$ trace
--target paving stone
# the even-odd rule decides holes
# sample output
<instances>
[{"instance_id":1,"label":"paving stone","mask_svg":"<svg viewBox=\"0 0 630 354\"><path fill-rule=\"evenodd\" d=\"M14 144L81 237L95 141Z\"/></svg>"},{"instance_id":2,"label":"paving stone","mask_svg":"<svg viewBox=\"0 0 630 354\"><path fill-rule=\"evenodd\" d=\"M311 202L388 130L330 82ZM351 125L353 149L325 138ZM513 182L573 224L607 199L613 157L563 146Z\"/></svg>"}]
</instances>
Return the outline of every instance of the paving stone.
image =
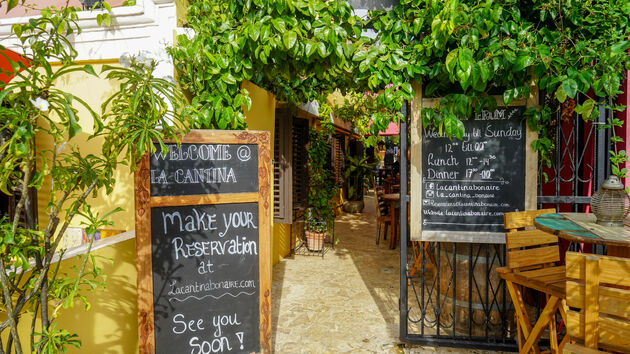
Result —
<instances>
[{"instance_id":1,"label":"paving stone","mask_svg":"<svg viewBox=\"0 0 630 354\"><path fill-rule=\"evenodd\" d=\"M404 345L399 343L398 333L399 263L399 250L388 250L388 240L375 245L376 219L373 197L365 196L366 206L362 214L342 214L336 219L335 230L339 243L323 257L316 257L296 255L283 260L273 268L272 301L274 353L491 353L454 348L439 348Z\"/></svg>"}]
</instances>

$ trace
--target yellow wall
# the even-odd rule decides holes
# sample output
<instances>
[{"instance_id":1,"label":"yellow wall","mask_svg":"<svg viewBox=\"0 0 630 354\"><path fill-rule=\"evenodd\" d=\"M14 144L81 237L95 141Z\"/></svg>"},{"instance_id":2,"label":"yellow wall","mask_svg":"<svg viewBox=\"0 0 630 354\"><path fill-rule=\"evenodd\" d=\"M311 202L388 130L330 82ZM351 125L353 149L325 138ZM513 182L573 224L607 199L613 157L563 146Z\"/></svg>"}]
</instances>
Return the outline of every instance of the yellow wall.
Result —
<instances>
[{"instance_id":1,"label":"yellow wall","mask_svg":"<svg viewBox=\"0 0 630 354\"><path fill-rule=\"evenodd\" d=\"M78 335L82 345L80 349L70 346L67 353L138 353L138 338L136 288L136 260L135 237L107 247L95 250L91 253L104 258L97 258L98 263L106 277L105 282L106 286L105 290L100 289L94 292L82 292L87 298L91 305L90 311L85 311L82 303L76 302L73 308L59 310L59 315L56 321L58 328L67 330ZM29 340L30 336L30 327L32 316L28 313L21 317L19 334L23 345L24 352L30 352ZM62 262L60 272L72 273L71 266L80 266L80 259L75 257ZM107 241L111 241L121 236L114 236ZM8 331L4 331L3 335L8 335Z\"/></svg>"},{"instance_id":2,"label":"yellow wall","mask_svg":"<svg viewBox=\"0 0 630 354\"><path fill-rule=\"evenodd\" d=\"M176 7L177 25L179 27L183 27L187 22L187 9L190 4L188 0L175 0Z\"/></svg>"},{"instance_id":3,"label":"yellow wall","mask_svg":"<svg viewBox=\"0 0 630 354\"><path fill-rule=\"evenodd\" d=\"M110 228L114 229L129 230L134 229L134 221L133 176L128 168L124 166L119 166L115 174L116 186L112 195L107 195L103 189L96 198L89 198L88 202L94 210L102 215L120 206L125 210L116 214L111 218L115 223ZM65 76L56 83L56 88L73 94L86 101L95 112L101 113L101 103L117 89L117 85L107 80L93 76L83 72L75 72ZM63 149L64 152L69 152L72 145L76 145L84 156L89 153L100 155L102 139L86 140L88 135L93 133L93 121L86 109L75 103L76 108L79 109L79 122L82 128L82 132L67 143ZM50 193L50 179L38 192L38 217L40 226L45 226L47 222L46 209L51 198ZM47 134L38 134L36 140L39 151L52 150L53 143ZM81 226L81 217L75 217L72 222L73 226ZM102 65L94 64L95 72L100 72Z\"/></svg>"},{"instance_id":4,"label":"yellow wall","mask_svg":"<svg viewBox=\"0 0 630 354\"><path fill-rule=\"evenodd\" d=\"M271 132L271 156L273 156L273 147L275 123L275 115L276 101L274 95L250 82L243 82L242 87L248 90L252 103L250 110L245 113L245 120L250 130L261 130ZM276 264L290 252L290 225L272 223L272 264ZM270 176L272 182L273 180L273 171L270 171ZM273 196L270 196L271 205L273 205Z\"/></svg>"}]
</instances>

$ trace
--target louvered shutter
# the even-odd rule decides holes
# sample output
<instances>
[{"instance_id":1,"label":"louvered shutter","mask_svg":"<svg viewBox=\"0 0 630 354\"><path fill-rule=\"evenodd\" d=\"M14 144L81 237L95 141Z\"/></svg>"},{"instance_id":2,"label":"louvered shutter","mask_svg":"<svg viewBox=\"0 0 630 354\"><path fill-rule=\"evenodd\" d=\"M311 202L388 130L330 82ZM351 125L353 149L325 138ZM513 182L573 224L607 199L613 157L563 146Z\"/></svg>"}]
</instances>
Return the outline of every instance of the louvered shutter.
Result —
<instances>
[{"instance_id":1,"label":"louvered shutter","mask_svg":"<svg viewBox=\"0 0 630 354\"><path fill-rule=\"evenodd\" d=\"M339 187L343 187L344 181L345 159L345 137L342 135L336 135L333 140L332 152L333 178L334 176L335 185Z\"/></svg>"},{"instance_id":2,"label":"louvered shutter","mask_svg":"<svg viewBox=\"0 0 630 354\"><path fill-rule=\"evenodd\" d=\"M308 153L306 148L308 143L308 120L304 119L294 118L293 121L292 147L293 159L293 193L293 208L306 208L308 204Z\"/></svg>"},{"instance_id":3,"label":"louvered shutter","mask_svg":"<svg viewBox=\"0 0 630 354\"><path fill-rule=\"evenodd\" d=\"M291 223L292 200L291 189L292 180L291 167L291 117L290 112L286 109L276 109L275 127L274 134L274 154L273 169L274 183L274 201L273 199L274 222L279 223Z\"/></svg>"}]
</instances>

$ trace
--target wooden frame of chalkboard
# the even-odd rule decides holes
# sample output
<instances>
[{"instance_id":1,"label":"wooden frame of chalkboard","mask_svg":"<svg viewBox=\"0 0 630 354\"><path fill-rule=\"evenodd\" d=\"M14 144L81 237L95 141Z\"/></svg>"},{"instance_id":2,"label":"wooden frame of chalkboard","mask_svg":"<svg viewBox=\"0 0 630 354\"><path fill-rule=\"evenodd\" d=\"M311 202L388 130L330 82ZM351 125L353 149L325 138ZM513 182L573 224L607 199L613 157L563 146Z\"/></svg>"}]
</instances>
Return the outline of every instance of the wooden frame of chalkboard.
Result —
<instances>
[{"instance_id":1,"label":"wooden frame of chalkboard","mask_svg":"<svg viewBox=\"0 0 630 354\"><path fill-rule=\"evenodd\" d=\"M538 97L537 89L533 86L531 98L524 100L517 100L508 105L501 105L501 98L496 97L499 107L493 112L486 111L464 122L467 131L464 141L440 137L422 128L422 109L436 106L440 100L423 98L421 87L415 87L416 96L412 103L412 114L410 127L411 141L411 217L410 238L414 241L462 242L483 243L504 243L504 231L502 225L502 213L510 211L536 208L537 155L530 146L537 134L528 129L524 120L519 120L526 108L536 104Z\"/></svg>"},{"instance_id":2,"label":"wooden frame of chalkboard","mask_svg":"<svg viewBox=\"0 0 630 354\"><path fill-rule=\"evenodd\" d=\"M175 346L173 338L181 333L188 335L186 344L201 352L218 349L225 352L271 352L271 238L270 133L262 131L191 130L181 141L181 148L169 140L170 155L162 154L160 149L152 156L144 155L134 175L135 193L139 353L174 352L167 346ZM193 264L198 272L191 279L203 273L213 273L213 278L192 279L186 286L180 286L190 273L179 273L182 277L168 278L160 272L164 264L170 264L170 271L176 272ZM194 302L196 307L187 312L178 313L170 318L171 327L165 330L156 325L159 316L168 317L169 309L185 308L184 301ZM248 307L245 318L236 310L223 315L208 306L209 300L223 311L239 301L235 306ZM157 227L152 236L152 215L162 215L164 229ZM184 215L185 209L194 212L197 218L190 224ZM181 235L167 235L167 219L175 231L181 231ZM247 272L248 278L234 280L228 277L238 276L239 272ZM237 289L226 291L217 296L211 292L218 289ZM172 174L161 171L160 167L176 169ZM164 288L170 289L167 294L172 297L164 301ZM189 313L198 314L197 318L184 317ZM180 219L179 230L174 227L176 219ZM221 218L224 222L223 234L219 227ZM257 267L247 262L257 258ZM239 230L237 235L227 234L230 227L232 232ZM191 351L179 346L177 352ZM155 292L156 284L164 287ZM203 260L197 259L200 254L207 257ZM172 244L172 251L163 251ZM184 294L179 299L172 294ZM172 265L181 258L181 264ZM233 329L241 332L226 333ZM222 266L229 270L219 271ZM250 171L256 165L255 171Z\"/></svg>"}]
</instances>

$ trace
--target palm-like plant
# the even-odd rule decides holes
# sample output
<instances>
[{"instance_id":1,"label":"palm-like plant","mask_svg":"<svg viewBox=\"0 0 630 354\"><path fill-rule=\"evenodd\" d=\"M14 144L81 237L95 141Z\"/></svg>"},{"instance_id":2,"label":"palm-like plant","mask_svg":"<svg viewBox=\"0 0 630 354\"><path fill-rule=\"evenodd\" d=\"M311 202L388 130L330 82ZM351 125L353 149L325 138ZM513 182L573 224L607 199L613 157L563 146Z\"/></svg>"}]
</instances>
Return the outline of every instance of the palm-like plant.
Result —
<instances>
[{"instance_id":1,"label":"palm-like plant","mask_svg":"<svg viewBox=\"0 0 630 354\"><path fill-rule=\"evenodd\" d=\"M353 201L361 201L363 198L363 188L365 183L369 183L373 179L374 173L375 163L367 163L368 157L354 156L346 156L346 169L344 175L348 184L348 200Z\"/></svg>"}]
</instances>

